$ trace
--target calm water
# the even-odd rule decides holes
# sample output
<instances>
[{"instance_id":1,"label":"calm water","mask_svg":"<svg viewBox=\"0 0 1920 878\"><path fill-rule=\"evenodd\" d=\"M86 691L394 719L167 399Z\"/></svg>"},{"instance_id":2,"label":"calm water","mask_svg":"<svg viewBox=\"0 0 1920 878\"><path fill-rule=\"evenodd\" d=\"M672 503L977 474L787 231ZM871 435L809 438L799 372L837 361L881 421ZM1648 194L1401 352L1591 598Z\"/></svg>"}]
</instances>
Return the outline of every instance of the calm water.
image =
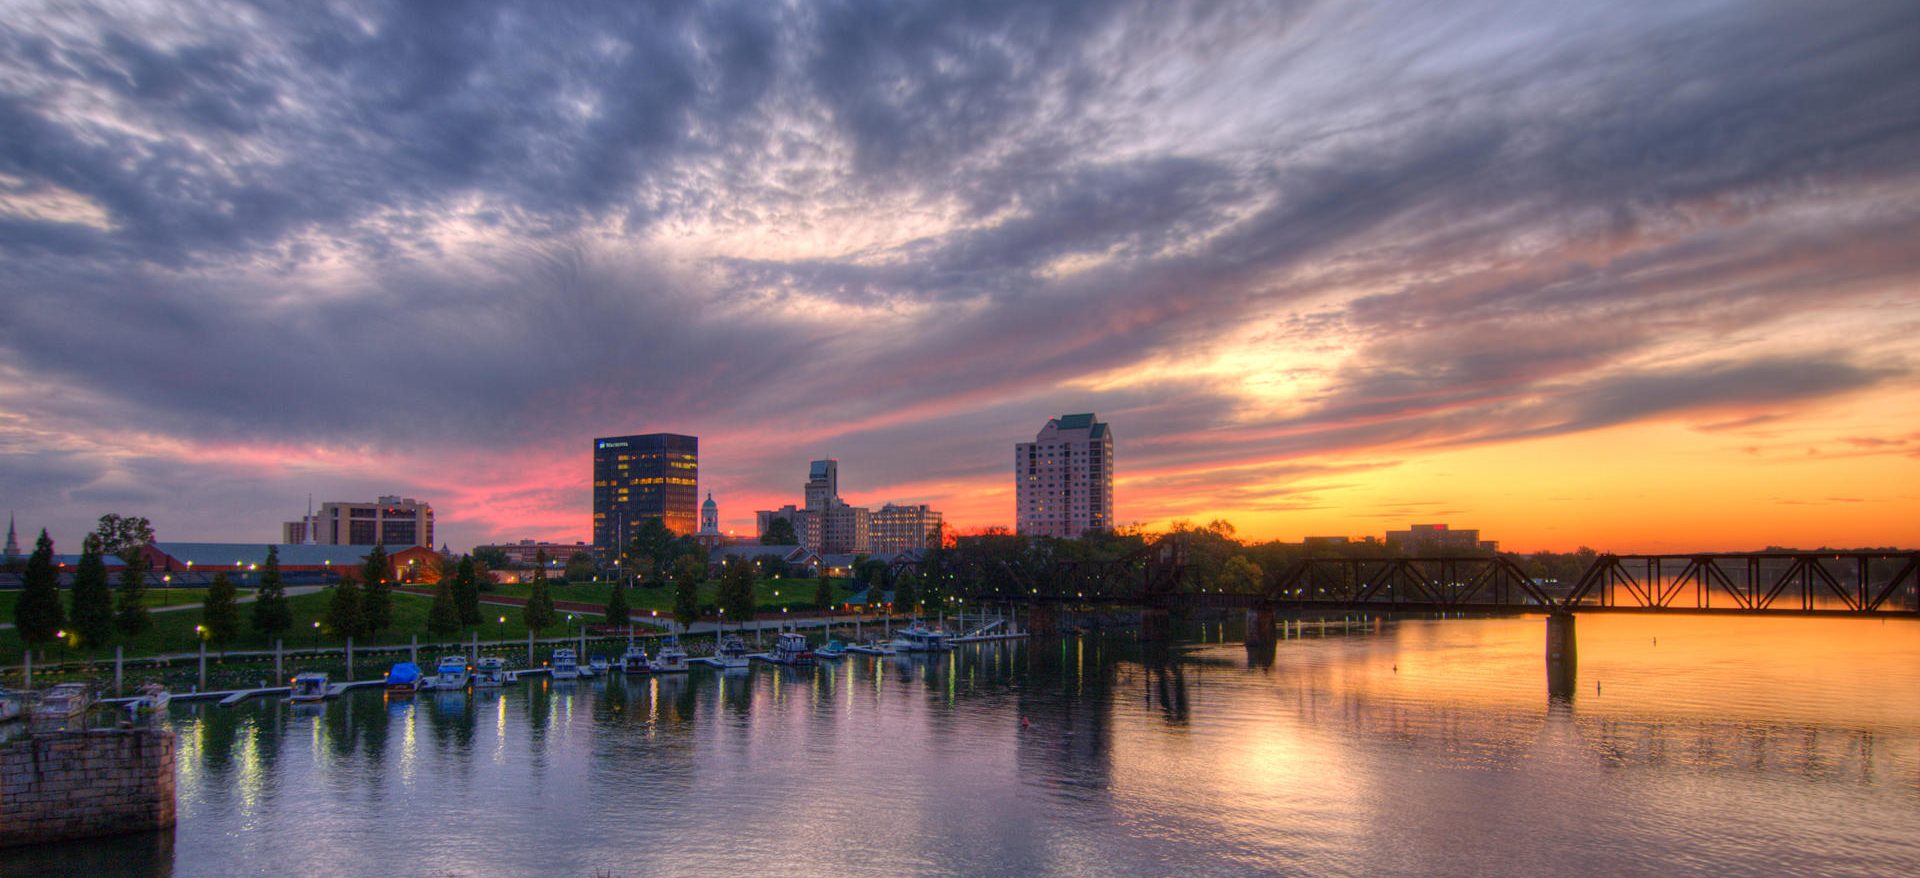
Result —
<instances>
[{"instance_id":1,"label":"calm water","mask_svg":"<svg viewBox=\"0 0 1920 878\"><path fill-rule=\"evenodd\" d=\"M1249 655L1232 626L1189 633L1215 642L1182 644L1157 657L1121 636L973 647L935 659L855 659L803 674L760 668L749 674L525 685L500 693L388 703L375 691L309 709L265 700L234 709L177 707L179 826L170 835L0 853L0 874L564 876L1251 875L1920 875L1920 621L1625 618L1580 617L1581 692L1568 704L1546 699L1541 619L1392 621L1350 634L1283 640L1269 658Z\"/></svg>"}]
</instances>

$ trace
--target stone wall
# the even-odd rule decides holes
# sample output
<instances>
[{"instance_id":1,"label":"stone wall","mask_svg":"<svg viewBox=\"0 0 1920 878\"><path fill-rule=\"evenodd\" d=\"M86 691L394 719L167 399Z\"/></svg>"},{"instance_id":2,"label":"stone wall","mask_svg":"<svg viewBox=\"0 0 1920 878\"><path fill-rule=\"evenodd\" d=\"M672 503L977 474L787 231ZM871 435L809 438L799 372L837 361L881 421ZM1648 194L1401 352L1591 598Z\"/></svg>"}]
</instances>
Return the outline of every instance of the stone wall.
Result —
<instances>
[{"instance_id":1,"label":"stone wall","mask_svg":"<svg viewBox=\"0 0 1920 878\"><path fill-rule=\"evenodd\" d=\"M168 828L175 824L174 735L166 729L143 727L38 733L0 746L0 847Z\"/></svg>"}]
</instances>

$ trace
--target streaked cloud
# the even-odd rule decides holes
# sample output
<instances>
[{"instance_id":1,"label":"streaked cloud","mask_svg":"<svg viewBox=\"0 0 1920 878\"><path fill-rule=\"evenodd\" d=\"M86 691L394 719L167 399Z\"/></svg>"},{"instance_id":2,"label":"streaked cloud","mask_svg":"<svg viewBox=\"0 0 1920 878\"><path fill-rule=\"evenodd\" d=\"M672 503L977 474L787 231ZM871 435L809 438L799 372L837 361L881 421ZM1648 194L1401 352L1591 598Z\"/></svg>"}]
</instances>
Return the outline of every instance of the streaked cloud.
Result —
<instances>
[{"instance_id":1,"label":"streaked cloud","mask_svg":"<svg viewBox=\"0 0 1920 878\"><path fill-rule=\"evenodd\" d=\"M964 527L1011 523L1006 453L1052 413L1098 410L1120 437L1122 520L1231 517L1256 536L1372 530L1376 517L1423 509L1511 522L1494 501L1439 500L1404 480L1513 444L1583 455L1587 436L1681 425L1694 437L1636 449L1646 481L1703 467L1731 486L1754 456L1876 454L1891 486L1911 477L1920 274L1920 13L1908 2L1732 7L1711 3L1451 4L843 3L574 4L541 13L513 4L17 5L0 30L0 444L7 503L73 537L100 510L145 511L178 536L268 539L313 491L326 497L402 492L433 499L456 546L491 537L585 536L590 436L668 429L702 436L703 474L733 525L795 494L807 458L837 455L855 499L933 501ZM1857 517L1864 543L1920 534ZM1504 537L1569 540L1575 521ZM1508 502L1517 510L1552 489L1528 486Z\"/></svg>"}]
</instances>

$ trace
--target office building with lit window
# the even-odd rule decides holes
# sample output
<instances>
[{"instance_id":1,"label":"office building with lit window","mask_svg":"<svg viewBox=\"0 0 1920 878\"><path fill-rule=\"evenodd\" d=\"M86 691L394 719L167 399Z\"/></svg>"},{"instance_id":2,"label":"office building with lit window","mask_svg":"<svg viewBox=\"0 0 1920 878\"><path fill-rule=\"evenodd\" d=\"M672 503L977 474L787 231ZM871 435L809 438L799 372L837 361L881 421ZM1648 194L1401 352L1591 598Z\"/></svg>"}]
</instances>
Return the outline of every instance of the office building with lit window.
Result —
<instances>
[{"instance_id":1,"label":"office building with lit window","mask_svg":"<svg viewBox=\"0 0 1920 878\"><path fill-rule=\"evenodd\" d=\"M382 496L373 501L332 501L323 503L312 517L283 523L282 542L288 545L307 544L361 546L382 545L391 551L412 546L432 547L434 538L434 513L430 504L398 496Z\"/></svg>"},{"instance_id":2,"label":"office building with lit window","mask_svg":"<svg viewBox=\"0 0 1920 878\"><path fill-rule=\"evenodd\" d=\"M616 556L618 547L648 518L658 518L676 535L694 534L698 528L698 441L696 437L667 433L595 438L593 460L593 548L604 559Z\"/></svg>"},{"instance_id":3,"label":"office building with lit window","mask_svg":"<svg viewBox=\"0 0 1920 878\"><path fill-rule=\"evenodd\" d=\"M898 505L889 503L871 512L869 531L871 552L875 554L895 554L928 548L931 541L939 539L943 523L943 515L925 504L913 505Z\"/></svg>"},{"instance_id":4,"label":"office building with lit window","mask_svg":"<svg viewBox=\"0 0 1920 878\"><path fill-rule=\"evenodd\" d=\"M1074 539L1091 530L1113 529L1113 442L1111 430L1092 413L1063 415L1049 420L1033 442L1016 444L1016 530L1022 534Z\"/></svg>"}]
</instances>

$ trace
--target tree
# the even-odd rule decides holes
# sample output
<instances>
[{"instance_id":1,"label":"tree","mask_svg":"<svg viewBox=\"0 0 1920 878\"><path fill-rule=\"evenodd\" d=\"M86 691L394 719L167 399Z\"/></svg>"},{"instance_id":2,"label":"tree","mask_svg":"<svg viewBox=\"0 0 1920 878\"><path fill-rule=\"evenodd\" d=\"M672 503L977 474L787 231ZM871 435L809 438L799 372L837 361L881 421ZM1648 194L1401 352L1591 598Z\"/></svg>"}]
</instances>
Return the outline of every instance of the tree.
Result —
<instances>
[{"instance_id":1,"label":"tree","mask_svg":"<svg viewBox=\"0 0 1920 878\"><path fill-rule=\"evenodd\" d=\"M392 625L392 607L391 588L388 579L390 573L388 558L381 545L375 545L365 560L363 567L364 591L361 598L364 632L370 635L379 633Z\"/></svg>"},{"instance_id":2,"label":"tree","mask_svg":"<svg viewBox=\"0 0 1920 878\"><path fill-rule=\"evenodd\" d=\"M103 646L110 640L113 630L113 609L112 596L97 535L88 535L83 544L83 552L73 577L69 620L82 645L91 648Z\"/></svg>"},{"instance_id":3,"label":"tree","mask_svg":"<svg viewBox=\"0 0 1920 878\"><path fill-rule=\"evenodd\" d=\"M894 594L894 604L912 609L918 604L917 583L918 576L908 573L899 577L895 585Z\"/></svg>"},{"instance_id":4,"label":"tree","mask_svg":"<svg viewBox=\"0 0 1920 878\"><path fill-rule=\"evenodd\" d=\"M565 565L565 576L570 581L585 581L593 578L598 573L598 565L591 554L583 551L572 553Z\"/></svg>"},{"instance_id":5,"label":"tree","mask_svg":"<svg viewBox=\"0 0 1920 878\"><path fill-rule=\"evenodd\" d=\"M443 635L457 631L462 625L461 615L455 594L456 585L443 577L438 586L427 620L427 627L430 632Z\"/></svg>"},{"instance_id":6,"label":"tree","mask_svg":"<svg viewBox=\"0 0 1920 878\"><path fill-rule=\"evenodd\" d=\"M557 617L548 581L541 575L534 580L531 592L523 609L523 621L530 631L540 631L554 624Z\"/></svg>"},{"instance_id":7,"label":"tree","mask_svg":"<svg viewBox=\"0 0 1920 878\"><path fill-rule=\"evenodd\" d=\"M481 546L475 548L470 556L478 563L485 564L488 568L502 570L510 568L511 564L510 558L503 548L496 546Z\"/></svg>"},{"instance_id":8,"label":"tree","mask_svg":"<svg viewBox=\"0 0 1920 878\"><path fill-rule=\"evenodd\" d=\"M29 646L53 641L66 622L60 600L58 585L58 574L52 563L53 545L44 528L27 563L23 576L23 590L15 606L14 619L18 635Z\"/></svg>"},{"instance_id":9,"label":"tree","mask_svg":"<svg viewBox=\"0 0 1920 878\"><path fill-rule=\"evenodd\" d=\"M251 614L251 623L254 630L269 639L290 630L293 622L292 610L285 592L280 570L277 546L271 546L260 571L259 584Z\"/></svg>"},{"instance_id":10,"label":"tree","mask_svg":"<svg viewBox=\"0 0 1920 878\"><path fill-rule=\"evenodd\" d=\"M452 579L451 592L457 614L457 621L464 626L471 626L480 624L482 620L480 613L476 563L472 556L466 556L459 561Z\"/></svg>"},{"instance_id":11,"label":"tree","mask_svg":"<svg viewBox=\"0 0 1920 878\"><path fill-rule=\"evenodd\" d=\"M363 593L357 577L352 571L343 571L339 582L335 588L326 613L326 624L335 636L348 637L359 636L365 633L365 618L363 605Z\"/></svg>"},{"instance_id":12,"label":"tree","mask_svg":"<svg viewBox=\"0 0 1920 878\"><path fill-rule=\"evenodd\" d=\"M203 622L208 638L216 644L224 645L231 642L239 633L240 624L236 588L223 571L214 575L203 602Z\"/></svg>"},{"instance_id":13,"label":"tree","mask_svg":"<svg viewBox=\"0 0 1920 878\"><path fill-rule=\"evenodd\" d=\"M135 637L147 630L151 624L149 612L144 603L144 594L146 586L147 563L143 555L137 552L121 556L123 568L117 592L115 623L117 629L125 636Z\"/></svg>"},{"instance_id":14,"label":"tree","mask_svg":"<svg viewBox=\"0 0 1920 878\"><path fill-rule=\"evenodd\" d=\"M798 545L799 541L791 520L786 518L774 518L759 538L760 544L774 546L787 546Z\"/></svg>"},{"instance_id":15,"label":"tree","mask_svg":"<svg viewBox=\"0 0 1920 878\"><path fill-rule=\"evenodd\" d=\"M744 560L730 559L722 571L716 602L728 618L738 623L743 623L754 618L756 603L754 591L755 573L752 564Z\"/></svg>"},{"instance_id":16,"label":"tree","mask_svg":"<svg viewBox=\"0 0 1920 878\"><path fill-rule=\"evenodd\" d=\"M653 560L655 570L670 570L676 556L673 550L674 535L659 517L645 519L630 537L631 554Z\"/></svg>"},{"instance_id":17,"label":"tree","mask_svg":"<svg viewBox=\"0 0 1920 878\"><path fill-rule=\"evenodd\" d=\"M120 556L124 562L127 555L152 543L155 538L155 533L148 519L144 517L124 516L110 513L100 517L94 535L99 538L101 551L105 554Z\"/></svg>"},{"instance_id":18,"label":"tree","mask_svg":"<svg viewBox=\"0 0 1920 878\"><path fill-rule=\"evenodd\" d=\"M1250 594L1259 592L1265 583L1265 574L1261 567L1242 555L1236 555L1226 560L1216 581L1219 591L1236 594Z\"/></svg>"},{"instance_id":19,"label":"tree","mask_svg":"<svg viewBox=\"0 0 1920 878\"><path fill-rule=\"evenodd\" d=\"M822 610L829 610L834 605L831 580L824 569L818 579L818 583L815 590L813 602L816 608Z\"/></svg>"},{"instance_id":20,"label":"tree","mask_svg":"<svg viewBox=\"0 0 1920 878\"><path fill-rule=\"evenodd\" d=\"M624 627L629 623L631 615L630 608L626 596L626 589L623 584L615 583L612 587L606 610L606 624L613 626Z\"/></svg>"},{"instance_id":21,"label":"tree","mask_svg":"<svg viewBox=\"0 0 1920 878\"><path fill-rule=\"evenodd\" d=\"M543 580L547 579L547 573L549 566L550 559L544 549L539 549L536 553L536 575L538 579Z\"/></svg>"},{"instance_id":22,"label":"tree","mask_svg":"<svg viewBox=\"0 0 1920 878\"><path fill-rule=\"evenodd\" d=\"M683 630L698 620L700 614L698 588L705 575L705 567L692 557L684 557L673 567L673 580L675 585L674 608L674 617Z\"/></svg>"},{"instance_id":23,"label":"tree","mask_svg":"<svg viewBox=\"0 0 1920 878\"><path fill-rule=\"evenodd\" d=\"M868 588L868 604L882 602L885 589L885 574L883 569L871 570L867 576Z\"/></svg>"}]
</instances>

